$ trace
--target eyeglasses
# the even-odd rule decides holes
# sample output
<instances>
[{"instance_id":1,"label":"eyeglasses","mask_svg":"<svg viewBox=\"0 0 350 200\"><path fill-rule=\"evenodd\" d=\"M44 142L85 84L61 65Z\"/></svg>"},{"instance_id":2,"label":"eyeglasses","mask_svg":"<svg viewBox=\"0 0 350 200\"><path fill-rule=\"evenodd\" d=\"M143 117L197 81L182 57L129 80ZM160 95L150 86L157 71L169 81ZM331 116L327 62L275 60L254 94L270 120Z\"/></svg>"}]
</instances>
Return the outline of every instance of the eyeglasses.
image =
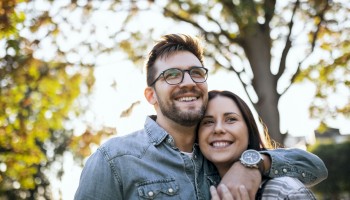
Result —
<instances>
[{"instance_id":1,"label":"eyeglasses","mask_svg":"<svg viewBox=\"0 0 350 200\"><path fill-rule=\"evenodd\" d=\"M208 69L207 69L203 67L191 67L193 68L187 70L183 70L176 68L172 68L165 70L162 72L160 74L150 85L151 86L153 85L157 82L162 75L164 79L169 85L175 85L179 84L183 81L185 72L187 72L190 76L192 80L196 83L202 83L206 81L208 74Z\"/></svg>"}]
</instances>

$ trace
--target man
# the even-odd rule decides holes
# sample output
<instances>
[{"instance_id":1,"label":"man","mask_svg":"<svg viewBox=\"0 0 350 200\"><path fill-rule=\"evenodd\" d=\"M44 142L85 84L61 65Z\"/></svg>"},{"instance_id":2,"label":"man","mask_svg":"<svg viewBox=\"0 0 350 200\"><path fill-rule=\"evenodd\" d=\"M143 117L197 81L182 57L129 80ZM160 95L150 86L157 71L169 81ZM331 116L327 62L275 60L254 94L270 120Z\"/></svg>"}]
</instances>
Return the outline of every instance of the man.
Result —
<instances>
[{"instance_id":1,"label":"man","mask_svg":"<svg viewBox=\"0 0 350 200\"><path fill-rule=\"evenodd\" d=\"M209 185L218 185L220 180L219 175L211 163L204 159L196 143L196 126L204 113L207 104L208 90L206 81L208 73L207 69L203 67L203 52L198 39L186 35L172 34L163 37L154 47L150 53L146 63L147 77L147 87L144 93L148 102L154 106L157 115L148 117L145 122L144 129L135 132L126 136L111 139L101 146L88 160L83 170L78 189L75 195L75 199L161 199L210 199ZM253 199L261 181L262 174L270 177L287 176L296 177L306 184L310 185L318 183L327 177L327 170L322 162L317 156L301 150L276 150L263 153L264 159L258 169L246 167L237 161L221 180L229 189L235 199L241 194L249 194L250 199Z\"/></svg>"}]
</instances>

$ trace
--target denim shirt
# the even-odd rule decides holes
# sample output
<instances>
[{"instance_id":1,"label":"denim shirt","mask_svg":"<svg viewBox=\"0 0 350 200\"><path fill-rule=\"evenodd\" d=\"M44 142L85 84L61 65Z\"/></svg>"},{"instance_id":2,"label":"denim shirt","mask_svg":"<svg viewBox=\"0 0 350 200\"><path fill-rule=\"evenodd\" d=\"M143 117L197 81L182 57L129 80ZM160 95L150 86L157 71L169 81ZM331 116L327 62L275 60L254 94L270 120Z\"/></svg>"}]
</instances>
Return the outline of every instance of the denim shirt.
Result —
<instances>
[{"instance_id":1,"label":"denim shirt","mask_svg":"<svg viewBox=\"0 0 350 200\"><path fill-rule=\"evenodd\" d=\"M82 172L79 185L74 199L81 200L144 199L196 199L200 200L205 199L210 199L209 185L218 185L220 179L219 175L214 166L204 158L199 149L198 145L194 144L192 158L180 152L178 148L175 146L173 138L150 117L147 117L144 128L131 134L125 136L112 138L101 146L100 146L96 152L89 157ZM302 182L311 184L320 181L319 172L314 169L316 164L323 163L318 157L311 157L309 153L301 154L292 150L287 152L282 150L275 154L271 151L265 152L271 155L272 159L272 165L270 175L275 176L283 175L283 173L277 175L274 170L278 170L282 172L288 166L290 170L286 175L303 178ZM300 160L306 160L306 164L302 163L301 168L294 164L297 160L290 160L286 158L286 154ZM288 165L283 164L288 161Z\"/></svg>"}]
</instances>

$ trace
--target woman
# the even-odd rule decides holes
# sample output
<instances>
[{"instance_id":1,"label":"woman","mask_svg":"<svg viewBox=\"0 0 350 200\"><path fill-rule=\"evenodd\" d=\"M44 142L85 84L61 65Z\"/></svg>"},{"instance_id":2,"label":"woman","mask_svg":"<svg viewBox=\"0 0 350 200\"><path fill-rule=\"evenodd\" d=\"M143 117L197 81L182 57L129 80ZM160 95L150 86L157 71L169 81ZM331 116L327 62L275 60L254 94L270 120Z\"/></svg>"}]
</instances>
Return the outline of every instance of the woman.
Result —
<instances>
[{"instance_id":1,"label":"woman","mask_svg":"<svg viewBox=\"0 0 350 200\"><path fill-rule=\"evenodd\" d=\"M272 147L266 129L264 140L262 139L252 113L246 103L239 97L233 93L228 91L210 91L209 96L207 109L203 118L199 125L198 132L198 142L203 155L215 165L222 178L233 163L239 161L242 153L248 149L253 149L258 151L267 149ZM256 195L256 199L315 199L314 195L299 180L288 177L281 177L268 180L263 180L261 191ZM216 198L217 194L215 189L211 188L212 196Z\"/></svg>"}]
</instances>

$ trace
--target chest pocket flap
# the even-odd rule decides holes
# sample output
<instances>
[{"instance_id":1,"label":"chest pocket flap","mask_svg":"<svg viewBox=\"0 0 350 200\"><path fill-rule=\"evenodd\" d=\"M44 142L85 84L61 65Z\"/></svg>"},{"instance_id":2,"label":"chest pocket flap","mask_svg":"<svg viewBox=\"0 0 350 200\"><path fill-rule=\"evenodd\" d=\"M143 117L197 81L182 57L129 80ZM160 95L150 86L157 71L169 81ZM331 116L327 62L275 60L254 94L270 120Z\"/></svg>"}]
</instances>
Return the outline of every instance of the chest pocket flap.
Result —
<instances>
[{"instance_id":1,"label":"chest pocket flap","mask_svg":"<svg viewBox=\"0 0 350 200\"><path fill-rule=\"evenodd\" d=\"M162 179L164 180L148 181L138 184L138 193L141 199L162 199L166 198L168 199L170 198L179 199L179 196L177 195L179 191L179 187L177 183L176 183L174 179Z\"/></svg>"}]
</instances>

